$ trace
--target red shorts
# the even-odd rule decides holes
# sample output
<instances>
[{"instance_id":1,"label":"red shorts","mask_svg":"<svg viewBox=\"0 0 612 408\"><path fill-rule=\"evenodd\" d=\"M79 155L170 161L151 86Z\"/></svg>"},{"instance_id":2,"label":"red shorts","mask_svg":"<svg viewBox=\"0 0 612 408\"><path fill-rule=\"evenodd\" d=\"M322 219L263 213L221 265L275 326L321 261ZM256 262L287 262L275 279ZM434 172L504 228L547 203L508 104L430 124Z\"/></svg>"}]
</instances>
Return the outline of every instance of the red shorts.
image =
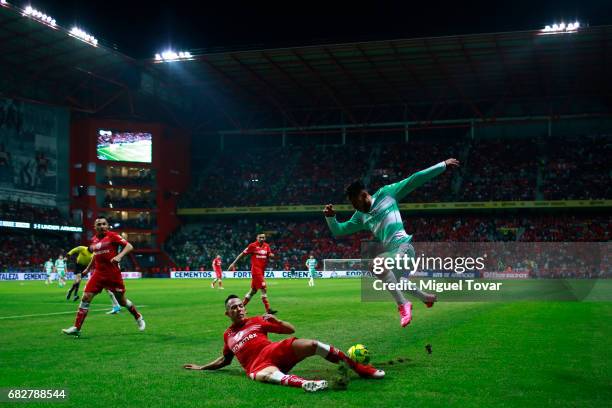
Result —
<instances>
[{"instance_id":1,"label":"red shorts","mask_svg":"<svg viewBox=\"0 0 612 408\"><path fill-rule=\"evenodd\" d=\"M214 272L216 276L217 279L222 279L222 271L220 270L217 271L216 269Z\"/></svg>"},{"instance_id":2,"label":"red shorts","mask_svg":"<svg viewBox=\"0 0 612 408\"><path fill-rule=\"evenodd\" d=\"M251 271L252 275L251 288L255 290L264 289L266 288L266 283L264 277L264 272L265 271L256 269Z\"/></svg>"},{"instance_id":3,"label":"red shorts","mask_svg":"<svg viewBox=\"0 0 612 408\"><path fill-rule=\"evenodd\" d=\"M279 342L274 342L263 348L255 359L251 364L249 368L248 376L254 379L256 374L260 371L268 367L273 366L277 367L281 372L286 373L290 371L299 361L293 350L292 345L296 338L292 337Z\"/></svg>"},{"instance_id":4,"label":"red shorts","mask_svg":"<svg viewBox=\"0 0 612 408\"><path fill-rule=\"evenodd\" d=\"M91 276L86 285L84 292L100 293L103 289L107 289L114 292L125 292L125 288L123 280L120 274L118 276L114 276L102 275L96 272L94 272Z\"/></svg>"}]
</instances>

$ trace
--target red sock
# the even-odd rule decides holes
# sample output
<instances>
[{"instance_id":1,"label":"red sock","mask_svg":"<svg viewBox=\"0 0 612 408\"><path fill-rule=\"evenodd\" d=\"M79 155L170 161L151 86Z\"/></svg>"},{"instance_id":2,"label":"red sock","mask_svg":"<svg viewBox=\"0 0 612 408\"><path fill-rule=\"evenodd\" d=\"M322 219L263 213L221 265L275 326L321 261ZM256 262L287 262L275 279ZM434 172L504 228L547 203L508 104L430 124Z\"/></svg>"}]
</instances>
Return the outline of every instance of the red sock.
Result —
<instances>
[{"instance_id":1,"label":"red sock","mask_svg":"<svg viewBox=\"0 0 612 408\"><path fill-rule=\"evenodd\" d=\"M262 301L265 307L266 312L269 312L270 308L270 306L267 297L262 296Z\"/></svg>"},{"instance_id":2,"label":"red sock","mask_svg":"<svg viewBox=\"0 0 612 408\"><path fill-rule=\"evenodd\" d=\"M141 318L141 315L137 310L135 306L131 301L127 300L126 307L128 310L134 317L137 320Z\"/></svg>"},{"instance_id":3,"label":"red sock","mask_svg":"<svg viewBox=\"0 0 612 408\"><path fill-rule=\"evenodd\" d=\"M249 303L250 299L250 297L245 297L243 300L243 306L245 306Z\"/></svg>"},{"instance_id":4,"label":"red sock","mask_svg":"<svg viewBox=\"0 0 612 408\"><path fill-rule=\"evenodd\" d=\"M285 375L281 380L281 385L283 385L293 387L301 388L304 383L309 381L305 379L298 376L292 375Z\"/></svg>"},{"instance_id":5,"label":"red sock","mask_svg":"<svg viewBox=\"0 0 612 408\"><path fill-rule=\"evenodd\" d=\"M329 361L335 363L339 363L339 361L343 361L349 365L354 370L357 364L357 363L344 354L344 352L331 346L330 345L330 350L328 354L325 358Z\"/></svg>"},{"instance_id":6,"label":"red sock","mask_svg":"<svg viewBox=\"0 0 612 408\"><path fill-rule=\"evenodd\" d=\"M85 308L79 307L74 325L78 330L80 330L88 312L88 308Z\"/></svg>"}]
</instances>

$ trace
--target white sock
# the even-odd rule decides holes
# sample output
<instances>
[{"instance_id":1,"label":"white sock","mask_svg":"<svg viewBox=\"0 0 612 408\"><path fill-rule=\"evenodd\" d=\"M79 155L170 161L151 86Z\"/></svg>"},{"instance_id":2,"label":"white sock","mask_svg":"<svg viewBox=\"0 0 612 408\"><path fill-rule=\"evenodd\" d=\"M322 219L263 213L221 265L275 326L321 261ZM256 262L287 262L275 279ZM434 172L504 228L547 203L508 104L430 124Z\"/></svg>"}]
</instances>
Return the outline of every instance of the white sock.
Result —
<instances>
[{"instance_id":1,"label":"white sock","mask_svg":"<svg viewBox=\"0 0 612 408\"><path fill-rule=\"evenodd\" d=\"M427 293L423 291L416 289L414 290L408 290L409 293L417 298L422 301L425 301L427 297ZM408 279L404 277L403 277L399 280L402 281L408 281Z\"/></svg>"},{"instance_id":2,"label":"white sock","mask_svg":"<svg viewBox=\"0 0 612 408\"><path fill-rule=\"evenodd\" d=\"M269 375L268 380L268 382L276 384L280 384L282 379L285 377L285 374L278 370Z\"/></svg>"},{"instance_id":3,"label":"white sock","mask_svg":"<svg viewBox=\"0 0 612 408\"><path fill-rule=\"evenodd\" d=\"M324 358L325 358L329 355L330 349L330 345L317 341L317 348L315 353L320 356Z\"/></svg>"},{"instance_id":4,"label":"white sock","mask_svg":"<svg viewBox=\"0 0 612 408\"><path fill-rule=\"evenodd\" d=\"M119 304L117 300L112 291L108 291L109 295L110 296L113 307L114 308L120 307L119 306Z\"/></svg>"},{"instance_id":5,"label":"white sock","mask_svg":"<svg viewBox=\"0 0 612 408\"><path fill-rule=\"evenodd\" d=\"M246 299L250 299L251 297L251 295L249 291L245 296ZM263 295L262 296L263 298Z\"/></svg>"},{"instance_id":6,"label":"white sock","mask_svg":"<svg viewBox=\"0 0 612 408\"><path fill-rule=\"evenodd\" d=\"M395 276L391 270L385 269L383 273L380 276L380 280L386 283L392 283L396 284L397 281ZM388 289L388 291L394 298L398 305L403 304L407 302L401 290L397 289L394 290Z\"/></svg>"}]
</instances>

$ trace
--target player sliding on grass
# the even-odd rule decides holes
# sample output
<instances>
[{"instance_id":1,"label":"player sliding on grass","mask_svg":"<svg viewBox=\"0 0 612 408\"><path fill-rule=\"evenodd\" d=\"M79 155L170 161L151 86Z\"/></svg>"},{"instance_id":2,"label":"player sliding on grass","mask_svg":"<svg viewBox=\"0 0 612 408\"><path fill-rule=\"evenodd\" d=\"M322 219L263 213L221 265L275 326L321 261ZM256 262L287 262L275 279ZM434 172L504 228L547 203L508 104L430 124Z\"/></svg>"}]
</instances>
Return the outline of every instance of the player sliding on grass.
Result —
<instances>
[{"instance_id":1,"label":"player sliding on grass","mask_svg":"<svg viewBox=\"0 0 612 408\"><path fill-rule=\"evenodd\" d=\"M237 262L245 255L251 255L251 290L245 296L243 302L246 307L252 296L256 294L259 289L262 293L261 298L267 313L274 314L278 312L270 308L269 302L267 296L266 284L264 275L268 260L274 256L268 243L265 242L267 236L263 233L259 233L256 241L248 245L246 249L238 255L234 261L229 265L228 270L232 270Z\"/></svg>"},{"instance_id":2,"label":"player sliding on grass","mask_svg":"<svg viewBox=\"0 0 612 408\"><path fill-rule=\"evenodd\" d=\"M413 258L415 254L411 242L412 236L407 234L404 228L398 205L398 201L402 199L409 193L434 177L439 175L448 167L458 167L460 162L453 157L424 170L415 173L402 181L384 186L377 191L374 195L370 195L361 181L355 181L347 187L345 193L356 211L348 221L339 223L336 219L336 215L332 204L326 204L324 211L326 221L331 231L334 236L349 234L364 230L370 230L383 245L385 252L376 257L383 258L391 258L407 256ZM401 290L397 289L393 290L388 289L398 305L401 326L404 327L409 324L412 318L412 304L406 300ZM409 291L421 300L430 308L436 300L436 296L419 290ZM385 283L398 283L392 270L385 269L380 275L380 279Z\"/></svg>"},{"instance_id":3,"label":"player sliding on grass","mask_svg":"<svg viewBox=\"0 0 612 408\"><path fill-rule=\"evenodd\" d=\"M133 249L132 245L115 232L110 232L107 218L101 217L95 220L95 228L96 234L92 240L91 246L94 256L82 274L87 274L94 264L94 271L85 288L83 296L78 309L74 326L62 330L64 334L79 336L82 325L88 313L90 304L94 297L104 289L112 291L121 306L125 307L134 316L139 330L144 331L146 326L144 319L130 300L125 297L125 288L119 266L122 259ZM118 254L118 247L124 247Z\"/></svg>"},{"instance_id":4,"label":"player sliding on grass","mask_svg":"<svg viewBox=\"0 0 612 408\"><path fill-rule=\"evenodd\" d=\"M183 368L195 370L216 370L229 365L235 355L249 378L257 381L301 388L308 392L313 392L326 389L328 385L326 380L309 380L293 375L287 374L294 366L306 358L311 356L318 355L333 363L343 362L361 376L367 378L383 378L386 373L371 366L357 363L350 359L340 350L316 340L301 339L293 337L288 338L279 342L270 342L267 333L290 334L295 332L294 326L287 322L282 321L270 314L259 317L247 318L244 304L237 295L230 295L225 301L226 314L233 323L224 333L224 345L222 356L206 365L186 364Z\"/></svg>"}]
</instances>

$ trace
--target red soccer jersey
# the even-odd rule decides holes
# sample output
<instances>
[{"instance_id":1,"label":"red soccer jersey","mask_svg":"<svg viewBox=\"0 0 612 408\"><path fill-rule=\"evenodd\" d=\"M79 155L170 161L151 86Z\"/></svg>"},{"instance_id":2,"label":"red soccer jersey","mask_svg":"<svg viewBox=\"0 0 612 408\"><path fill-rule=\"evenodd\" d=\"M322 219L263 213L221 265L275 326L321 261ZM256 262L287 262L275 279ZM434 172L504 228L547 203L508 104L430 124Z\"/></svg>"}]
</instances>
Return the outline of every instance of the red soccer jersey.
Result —
<instances>
[{"instance_id":1,"label":"red soccer jersey","mask_svg":"<svg viewBox=\"0 0 612 408\"><path fill-rule=\"evenodd\" d=\"M243 325L236 327L232 325L224 332L224 342L223 355L227 357L236 356L241 365L247 373L251 372L252 365L256 358L264 347L272 343L267 337L267 333L282 333L284 327L278 323L266 320L262 317L258 316L257 317L247 318Z\"/></svg>"},{"instance_id":2,"label":"red soccer jersey","mask_svg":"<svg viewBox=\"0 0 612 408\"><path fill-rule=\"evenodd\" d=\"M260 243L256 241L248 245L249 246L242 252L245 254L251 254L251 270L265 270L269 257L272 253L271 249L268 243L258 244Z\"/></svg>"},{"instance_id":3,"label":"red soccer jersey","mask_svg":"<svg viewBox=\"0 0 612 408\"><path fill-rule=\"evenodd\" d=\"M219 258L215 258L213 261L213 268L215 272L221 272L221 259Z\"/></svg>"},{"instance_id":4,"label":"red soccer jersey","mask_svg":"<svg viewBox=\"0 0 612 408\"><path fill-rule=\"evenodd\" d=\"M94 255L94 262L93 266L96 273L107 277L119 275L120 277L120 270L118 264L110 261L118 254L118 246L127 246L127 241L115 232L108 231L103 237L94 236L90 248Z\"/></svg>"}]
</instances>

